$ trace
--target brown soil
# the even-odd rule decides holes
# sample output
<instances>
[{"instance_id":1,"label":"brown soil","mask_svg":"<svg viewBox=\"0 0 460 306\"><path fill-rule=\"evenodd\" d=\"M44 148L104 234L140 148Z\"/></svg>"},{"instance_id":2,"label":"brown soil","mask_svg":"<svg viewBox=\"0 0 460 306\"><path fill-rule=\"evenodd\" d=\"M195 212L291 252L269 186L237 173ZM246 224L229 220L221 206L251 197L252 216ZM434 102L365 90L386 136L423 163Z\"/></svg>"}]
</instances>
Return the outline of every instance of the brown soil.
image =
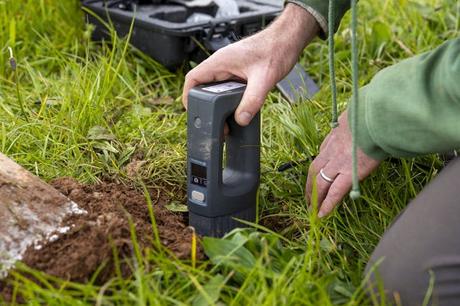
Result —
<instances>
[{"instance_id":1,"label":"brown soil","mask_svg":"<svg viewBox=\"0 0 460 306\"><path fill-rule=\"evenodd\" d=\"M102 283L114 275L114 249L118 255L119 259L133 258L134 254L130 228L130 218L134 225L137 238L142 250L154 246L154 237L152 227L144 194L135 189L114 183L105 183L93 185L83 185L70 178L63 178L52 181L52 185L88 212L88 214L72 216L64 220L64 225L71 226L70 230L55 241L46 243L38 251L35 246L28 249L23 259L24 263L33 268L64 279L80 282L87 282L102 265L104 267L98 275L96 283ZM173 213L164 207L168 203L166 198L162 196L160 191L151 192L155 218L161 242L165 246L180 259L190 258L192 232L187 226L187 220L184 214ZM129 264L124 264L121 271L125 276L130 274ZM198 255L202 258L202 251L198 250Z\"/></svg>"}]
</instances>

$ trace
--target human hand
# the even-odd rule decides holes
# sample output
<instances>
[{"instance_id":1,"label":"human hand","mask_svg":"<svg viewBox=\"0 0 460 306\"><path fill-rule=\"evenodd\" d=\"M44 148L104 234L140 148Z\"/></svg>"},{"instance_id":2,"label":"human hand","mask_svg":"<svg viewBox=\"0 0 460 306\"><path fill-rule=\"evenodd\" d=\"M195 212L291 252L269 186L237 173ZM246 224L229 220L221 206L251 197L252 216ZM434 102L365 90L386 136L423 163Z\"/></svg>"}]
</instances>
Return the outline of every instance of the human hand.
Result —
<instances>
[{"instance_id":1,"label":"human hand","mask_svg":"<svg viewBox=\"0 0 460 306\"><path fill-rule=\"evenodd\" d=\"M323 217L331 213L335 206L345 197L352 187L352 138L348 123L347 110L339 117L339 126L331 131L321 145L319 154L312 163L309 170L306 187L306 195L311 205L311 199L313 180L316 180L319 212L318 217ZM375 160L368 156L358 148L358 175L360 180L362 180L372 173L379 165L380 161ZM321 169L323 174L321 175Z\"/></svg>"},{"instance_id":2,"label":"human hand","mask_svg":"<svg viewBox=\"0 0 460 306\"><path fill-rule=\"evenodd\" d=\"M297 61L299 55L308 42L312 40L319 30L317 23L313 16L304 9L294 4L288 4L283 14L266 29L250 37L219 50L187 74L183 91L183 103L186 108L189 89L202 84L233 79L247 81L247 87L241 102L235 113L235 121L242 126L247 126L261 108L270 90L289 73Z\"/></svg>"}]
</instances>

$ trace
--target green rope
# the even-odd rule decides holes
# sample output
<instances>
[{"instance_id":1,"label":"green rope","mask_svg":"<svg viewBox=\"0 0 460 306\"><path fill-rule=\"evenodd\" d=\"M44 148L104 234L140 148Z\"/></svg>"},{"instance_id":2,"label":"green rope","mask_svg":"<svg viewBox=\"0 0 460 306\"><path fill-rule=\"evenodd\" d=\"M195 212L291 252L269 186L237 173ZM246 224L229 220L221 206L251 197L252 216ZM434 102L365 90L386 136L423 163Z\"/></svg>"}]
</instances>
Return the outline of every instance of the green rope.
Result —
<instances>
[{"instance_id":1,"label":"green rope","mask_svg":"<svg viewBox=\"0 0 460 306\"><path fill-rule=\"evenodd\" d=\"M358 54L357 35L357 0L351 0L351 14L352 12L351 29L352 55L352 81L353 85L352 92L352 102L350 110L351 114L352 150L352 189L349 196L354 200L360 197L360 192L358 172L357 144L356 140L357 136L358 120L357 111L358 113L358 104L359 98L358 94L359 88ZM329 63L329 67L331 83L332 101L332 119L331 126L334 128L338 126L337 93L336 81L334 44L335 18L335 0L329 0L328 25Z\"/></svg>"},{"instance_id":2,"label":"green rope","mask_svg":"<svg viewBox=\"0 0 460 306\"><path fill-rule=\"evenodd\" d=\"M329 34L328 38L329 60L329 68L331 84L332 100L332 116L331 127L335 129L338 125L338 118L337 95L336 79L335 64L335 46L334 42L335 22L335 6L334 4L335 0L329 0L328 25L328 30Z\"/></svg>"},{"instance_id":3,"label":"green rope","mask_svg":"<svg viewBox=\"0 0 460 306\"><path fill-rule=\"evenodd\" d=\"M351 110L351 120L352 142L352 189L350 193L350 197L354 200L360 197L360 192L358 172L357 144L356 140L357 136L358 120L359 119L357 115L358 111L358 102L359 98L358 93L359 88L358 61L357 31L357 0L351 0L351 14L352 12L351 30L352 40L351 38L352 46L352 74L353 92Z\"/></svg>"}]
</instances>

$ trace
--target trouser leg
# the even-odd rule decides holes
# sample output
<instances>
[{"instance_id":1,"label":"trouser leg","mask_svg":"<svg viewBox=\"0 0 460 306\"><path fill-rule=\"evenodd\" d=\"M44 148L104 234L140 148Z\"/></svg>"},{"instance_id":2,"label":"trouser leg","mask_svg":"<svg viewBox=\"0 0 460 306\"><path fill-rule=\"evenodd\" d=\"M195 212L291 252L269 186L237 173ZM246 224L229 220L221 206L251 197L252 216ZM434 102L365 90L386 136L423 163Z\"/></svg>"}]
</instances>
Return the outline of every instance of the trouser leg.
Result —
<instances>
[{"instance_id":1,"label":"trouser leg","mask_svg":"<svg viewBox=\"0 0 460 306\"><path fill-rule=\"evenodd\" d=\"M375 288L375 284L380 280L389 299L393 301L400 299L403 305L422 305L426 293L429 288L431 274L434 282L433 292L429 305L460 305L460 157L450 163L408 206L399 216L385 233L372 255L365 272L370 272L371 267L381 260L371 278L370 285Z\"/></svg>"}]
</instances>

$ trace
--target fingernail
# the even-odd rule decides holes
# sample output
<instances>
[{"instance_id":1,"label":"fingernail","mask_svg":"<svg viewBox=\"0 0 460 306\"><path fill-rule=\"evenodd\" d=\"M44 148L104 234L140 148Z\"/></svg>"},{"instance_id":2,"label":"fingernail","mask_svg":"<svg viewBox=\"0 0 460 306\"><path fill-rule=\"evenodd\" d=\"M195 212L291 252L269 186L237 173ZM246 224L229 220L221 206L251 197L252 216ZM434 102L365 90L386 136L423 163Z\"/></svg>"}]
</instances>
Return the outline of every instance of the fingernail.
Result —
<instances>
[{"instance_id":1,"label":"fingernail","mask_svg":"<svg viewBox=\"0 0 460 306\"><path fill-rule=\"evenodd\" d=\"M239 117L240 124L244 125L248 125L252 119L252 114L251 114L248 112L243 112L241 113L240 113L238 117Z\"/></svg>"},{"instance_id":2,"label":"fingernail","mask_svg":"<svg viewBox=\"0 0 460 306\"><path fill-rule=\"evenodd\" d=\"M321 210L318 214L318 218L321 218L325 217L326 214L322 211Z\"/></svg>"}]
</instances>

